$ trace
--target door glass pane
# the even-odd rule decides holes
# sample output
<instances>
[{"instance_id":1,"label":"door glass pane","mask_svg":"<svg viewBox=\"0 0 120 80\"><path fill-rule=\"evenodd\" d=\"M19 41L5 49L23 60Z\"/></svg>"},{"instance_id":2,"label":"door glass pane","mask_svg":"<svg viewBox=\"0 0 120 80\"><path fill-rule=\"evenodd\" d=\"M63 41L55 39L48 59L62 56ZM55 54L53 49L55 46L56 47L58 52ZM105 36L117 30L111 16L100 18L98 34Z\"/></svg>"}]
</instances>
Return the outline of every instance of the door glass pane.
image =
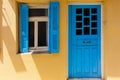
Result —
<instances>
[{"instance_id":1,"label":"door glass pane","mask_svg":"<svg viewBox=\"0 0 120 80\"><path fill-rule=\"evenodd\" d=\"M82 28L82 22L76 22L76 28Z\"/></svg>"},{"instance_id":2,"label":"door glass pane","mask_svg":"<svg viewBox=\"0 0 120 80\"><path fill-rule=\"evenodd\" d=\"M76 14L82 14L82 10L83 9L80 8L76 9Z\"/></svg>"},{"instance_id":3,"label":"door glass pane","mask_svg":"<svg viewBox=\"0 0 120 80\"><path fill-rule=\"evenodd\" d=\"M97 29L92 29L92 35L96 35L97 33Z\"/></svg>"},{"instance_id":4,"label":"door glass pane","mask_svg":"<svg viewBox=\"0 0 120 80\"><path fill-rule=\"evenodd\" d=\"M91 9L87 8L85 9L84 10L84 16L89 16L90 14L90 10Z\"/></svg>"},{"instance_id":5,"label":"door glass pane","mask_svg":"<svg viewBox=\"0 0 120 80\"><path fill-rule=\"evenodd\" d=\"M92 15L91 19L92 17L92 20L97 20L97 15Z\"/></svg>"},{"instance_id":6,"label":"door glass pane","mask_svg":"<svg viewBox=\"0 0 120 80\"><path fill-rule=\"evenodd\" d=\"M83 20L82 19L82 16L76 16L76 20L79 21Z\"/></svg>"},{"instance_id":7,"label":"door glass pane","mask_svg":"<svg viewBox=\"0 0 120 80\"><path fill-rule=\"evenodd\" d=\"M84 18L84 25L89 25L90 23L90 19L88 18Z\"/></svg>"},{"instance_id":8,"label":"door glass pane","mask_svg":"<svg viewBox=\"0 0 120 80\"><path fill-rule=\"evenodd\" d=\"M34 22L29 22L29 47L34 47Z\"/></svg>"},{"instance_id":9,"label":"door glass pane","mask_svg":"<svg viewBox=\"0 0 120 80\"><path fill-rule=\"evenodd\" d=\"M82 30L80 29L81 30L76 30L76 35L82 35Z\"/></svg>"},{"instance_id":10,"label":"door glass pane","mask_svg":"<svg viewBox=\"0 0 120 80\"><path fill-rule=\"evenodd\" d=\"M94 15L95 14L97 13L97 8L92 8L91 11Z\"/></svg>"},{"instance_id":11,"label":"door glass pane","mask_svg":"<svg viewBox=\"0 0 120 80\"><path fill-rule=\"evenodd\" d=\"M30 17L39 16L48 16L48 9L39 9L35 8L37 9L33 8L35 9L29 9L29 15Z\"/></svg>"},{"instance_id":12,"label":"door glass pane","mask_svg":"<svg viewBox=\"0 0 120 80\"><path fill-rule=\"evenodd\" d=\"M91 26L92 24L92 27L97 27L97 22L92 22Z\"/></svg>"},{"instance_id":13,"label":"door glass pane","mask_svg":"<svg viewBox=\"0 0 120 80\"><path fill-rule=\"evenodd\" d=\"M84 27L84 35L89 35L90 33L90 27Z\"/></svg>"},{"instance_id":14,"label":"door glass pane","mask_svg":"<svg viewBox=\"0 0 120 80\"><path fill-rule=\"evenodd\" d=\"M47 46L47 22L38 22L38 46Z\"/></svg>"}]
</instances>

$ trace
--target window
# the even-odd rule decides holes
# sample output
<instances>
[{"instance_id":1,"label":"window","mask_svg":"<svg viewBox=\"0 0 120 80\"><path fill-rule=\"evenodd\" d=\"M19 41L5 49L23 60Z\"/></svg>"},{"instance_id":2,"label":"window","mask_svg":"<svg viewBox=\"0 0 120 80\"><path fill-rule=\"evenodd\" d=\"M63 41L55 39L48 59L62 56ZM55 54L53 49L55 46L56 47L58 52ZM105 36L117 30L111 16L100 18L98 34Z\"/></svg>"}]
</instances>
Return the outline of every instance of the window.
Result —
<instances>
[{"instance_id":1,"label":"window","mask_svg":"<svg viewBox=\"0 0 120 80\"><path fill-rule=\"evenodd\" d=\"M48 6L41 6L43 7L36 6L38 7L29 7L29 51L36 52L36 51L43 52L48 52Z\"/></svg>"},{"instance_id":2,"label":"window","mask_svg":"<svg viewBox=\"0 0 120 80\"><path fill-rule=\"evenodd\" d=\"M58 53L59 51L59 3L57 2L51 2L49 6L48 5L36 6L29 6L25 4L21 4L20 7L20 51L21 53L25 53L30 51L31 52L43 52L54 53Z\"/></svg>"}]
</instances>

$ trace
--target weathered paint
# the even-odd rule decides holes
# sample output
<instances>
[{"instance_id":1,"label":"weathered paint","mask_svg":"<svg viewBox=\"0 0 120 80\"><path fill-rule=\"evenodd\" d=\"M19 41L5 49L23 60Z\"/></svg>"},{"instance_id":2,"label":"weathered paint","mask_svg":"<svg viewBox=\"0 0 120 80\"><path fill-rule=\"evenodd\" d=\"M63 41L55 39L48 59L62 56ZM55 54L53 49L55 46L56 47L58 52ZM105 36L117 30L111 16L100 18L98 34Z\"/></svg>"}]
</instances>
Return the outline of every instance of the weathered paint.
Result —
<instances>
[{"instance_id":1,"label":"weathered paint","mask_svg":"<svg viewBox=\"0 0 120 80\"><path fill-rule=\"evenodd\" d=\"M103 36L102 41L103 39L103 73L104 71L103 77L107 80L120 80L120 63L119 65L120 57L119 59L120 53L120 42L119 44L120 38L119 36L120 32L120 21L119 23L120 15L120 8L119 10L120 4L120 0L107 0L101 1L103 2L97 0L91 1L85 0L80 2L78 1L57 0L16 0L17 2L16 4L15 0L0 0L0 32L2 35L2 49L0 52L2 51L2 53L0 53L0 80L66 80L68 75L67 74L67 56L68 48L67 44L68 40L68 4L74 4L79 3L77 4L84 3L102 3L103 7L103 12L102 17L103 15L103 22L102 20L103 25L102 28L103 26L102 32ZM27 3L47 4L51 1L59 1L60 3L60 50L59 54L31 54L21 55L17 54L19 49L18 42L19 42L18 37L18 19L18 6L17 3Z\"/></svg>"}]
</instances>

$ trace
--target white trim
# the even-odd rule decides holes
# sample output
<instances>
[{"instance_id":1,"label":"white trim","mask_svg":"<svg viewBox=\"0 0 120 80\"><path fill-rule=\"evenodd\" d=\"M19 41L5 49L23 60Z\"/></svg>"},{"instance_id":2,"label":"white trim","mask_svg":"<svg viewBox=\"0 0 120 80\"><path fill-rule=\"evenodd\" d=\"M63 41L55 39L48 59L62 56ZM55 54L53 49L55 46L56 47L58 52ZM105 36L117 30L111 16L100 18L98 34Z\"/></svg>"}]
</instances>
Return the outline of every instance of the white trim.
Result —
<instances>
[{"instance_id":1,"label":"white trim","mask_svg":"<svg viewBox=\"0 0 120 80\"><path fill-rule=\"evenodd\" d=\"M38 21L35 21L34 30L35 28L34 37L34 47L37 48L38 44Z\"/></svg>"},{"instance_id":2,"label":"white trim","mask_svg":"<svg viewBox=\"0 0 120 80\"><path fill-rule=\"evenodd\" d=\"M31 47L29 48L31 52L38 51L48 51L48 47L46 46L42 46L44 47L40 47L34 48L36 47Z\"/></svg>"},{"instance_id":3,"label":"white trim","mask_svg":"<svg viewBox=\"0 0 120 80\"><path fill-rule=\"evenodd\" d=\"M103 5L101 3L101 74L103 79L104 75L104 64L103 66L104 62L104 54L103 50L104 52L103 39Z\"/></svg>"},{"instance_id":4,"label":"white trim","mask_svg":"<svg viewBox=\"0 0 120 80\"><path fill-rule=\"evenodd\" d=\"M50 6L46 4L42 5L44 4L29 4L27 5L31 8L29 9L37 9L35 8L42 9L48 9L49 7Z\"/></svg>"},{"instance_id":5,"label":"white trim","mask_svg":"<svg viewBox=\"0 0 120 80\"><path fill-rule=\"evenodd\" d=\"M29 17L29 21L48 21L48 16L41 16L39 17Z\"/></svg>"},{"instance_id":6,"label":"white trim","mask_svg":"<svg viewBox=\"0 0 120 80\"><path fill-rule=\"evenodd\" d=\"M98 2L92 3L94 2L87 3L85 2L81 3L75 2L77 3L73 2L74 3L70 2L72 3L68 3L68 7L70 5L101 5L101 76L103 80L104 74L104 67L103 69L104 63L104 54L103 51L104 49L103 46L104 48L103 43L103 6L102 2ZM67 27L69 28L69 26ZM69 37L67 38L69 39ZM69 12L68 13L69 15ZM68 17L69 17L69 16L68 15ZM68 23L69 23L69 22L68 21ZM69 30L70 29L68 29L68 30ZM69 34L68 33L68 35L69 35ZM68 40L68 41L69 41L70 40ZM68 48L68 50L69 50L69 49ZM69 54L69 53L68 52L68 54ZM69 80L70 80L70 79L69 78ZM74 79L73 78L73 80L74 80Z\"/></svg>"},{"instance_id":7,"label":"white trim","mask_svg":"<svg viewBox=\"0 0 120 80\"><path fill-rule=\"evenodd\" d=\"M92 2L87 2L89 1L85 2L69 2L68 5L102 5L102 2L94 2L96 1Z\"/></svg>"},{"instance_id":8,"label":"white trim","mask_svg":"<svg viewBox=\"0 0 120 80\"><path fill-rule=\"evenodd\" d=\"M45 22L43 21L38 21L37 20L33 21L34 23L34 47L30 47L29 50L33 49L37 50L35 49L41 48L41 49L45 47L47 47L48 50L48 29L49 29L47 24L49 23L47 21L46 24L46 37L47 41L46 42L47 46L41 47L38 46L38 22ZM43 50L38 49L41 51Z\"/></svg>"}]
</instances>

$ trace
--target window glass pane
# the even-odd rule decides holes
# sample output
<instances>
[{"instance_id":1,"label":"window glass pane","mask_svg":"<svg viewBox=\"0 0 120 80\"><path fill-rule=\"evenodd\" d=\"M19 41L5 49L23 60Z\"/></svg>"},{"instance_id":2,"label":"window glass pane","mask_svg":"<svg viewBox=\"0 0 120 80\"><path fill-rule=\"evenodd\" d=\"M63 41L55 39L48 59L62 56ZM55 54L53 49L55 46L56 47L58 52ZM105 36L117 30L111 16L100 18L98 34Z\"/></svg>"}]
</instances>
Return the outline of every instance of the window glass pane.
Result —
<instances>
[{"instance_id":1,"label":"window glass pane","mask_svg":"<svg viewBox=\"0 0 120 80\"><path fill-rule=\"evenodd\" d=\"M82 14L82 10L83 9L80 8L76 9L76 14Z\"/></svg>"},{"instance_id":2,"label":"window glass pane","mask_svg":"<svg viewBox=\"0 0 120 80\"><path fill-rule=\"evenodd\" d=\"M97 22L92 22L91 26L92 24L92 27L97 27Z\"/></svg>"},{"instance_id":3,"label":"window glass pane","mask_svg":"<svg viewBox=\"0 0 120 80\"><path fill-rule=\"evenodd\" d=\"M76 22L76 28L82 28L82 22Z\"/></svg>"},{"instance_id":4,"label":"window glass pane","mask_svg":"<svg viewBox=\"0 0 120 80\"><path fill-rule=\"evenodd\" d=\"M48 16L48 9L29 9L29 15L30 17L39 16Z\"/></svg>"},{"instance_id":5,"label":"window glass pane","mask_svg":"<svg viewBox=\"0 0 120 80\"><path fill-rule=\"evenodd\" d=\"M29 22L29 47L34 47L34 22Z\"/></svg>"},{"instance_id":6,"label":"window glass pane","mask_svg":"<svg viewBox=\"0 0 120 80\"><path fill-rule=\"evenodd\" d=\"M76 35L82 35L82 30L76 30Z\"/></svg>"},{"instance_id":7,"label":"window glass pane","mask_svg":"<svg viewBox=\"0 0 120 80\"><path fill-rule=\"evenodd\" d=\"M38 22L38 46L47 46L47 22Z\"/></svg>"},{"instance_id":8,"label":"window glass pane","mask_svg":"<svg viewBox=\"0 0 120 80\"><path fill-rule=\"evenodd\" d=\"M97 33L97 29L92 29L92 35L96 35Z\"/></svg>"},{"instance_id":9,"label":"window glass pane","mask_svg":"<svg viewBox=\"0 0 120 80\"><path fill-rule=\"evenodd\" d=\"M91 10L93 14L96 14L97 12L97 8L92 8L92 10Z\"/></svg>"},{"instance_id":10,"label":"window glass pane","mask_svg":"<svg viewBox=\"0 0 120 80\"><path fill-rule=\"evenodd\" d=\"M84 8L84 16L89 16L90 14L90 9L86 8L85 10Z\"/></svg>"},{"instance_id":11,"label":"window glass pane","mask_svg":"<svg viewBox=\"0 0 120 80\"><path fill-rule=\"evenodd\" d=\"M92 20L97 20L97 15L92 15L91 19L92 17Z\"/></svg>"},{"instance_id":12,"label":"window glass pane","mask_svg":"<svg viewBox=\"0 0 120 80\"><path fill-rule=\"evenodd\" d=\"M90 23L90 19L88 18L84 18L84 25L89 25Z\"/></svg>"},{"instance_id":13,"label":"window glass pane","mask_svg":"<svg viewBox=\"0 0 120 80\"><path fill-rule=\"evenodd\" d=\"M76 16L76 20L79 21L83 20L82 19L82 16Z\"/></svg>"}]
</instances>

